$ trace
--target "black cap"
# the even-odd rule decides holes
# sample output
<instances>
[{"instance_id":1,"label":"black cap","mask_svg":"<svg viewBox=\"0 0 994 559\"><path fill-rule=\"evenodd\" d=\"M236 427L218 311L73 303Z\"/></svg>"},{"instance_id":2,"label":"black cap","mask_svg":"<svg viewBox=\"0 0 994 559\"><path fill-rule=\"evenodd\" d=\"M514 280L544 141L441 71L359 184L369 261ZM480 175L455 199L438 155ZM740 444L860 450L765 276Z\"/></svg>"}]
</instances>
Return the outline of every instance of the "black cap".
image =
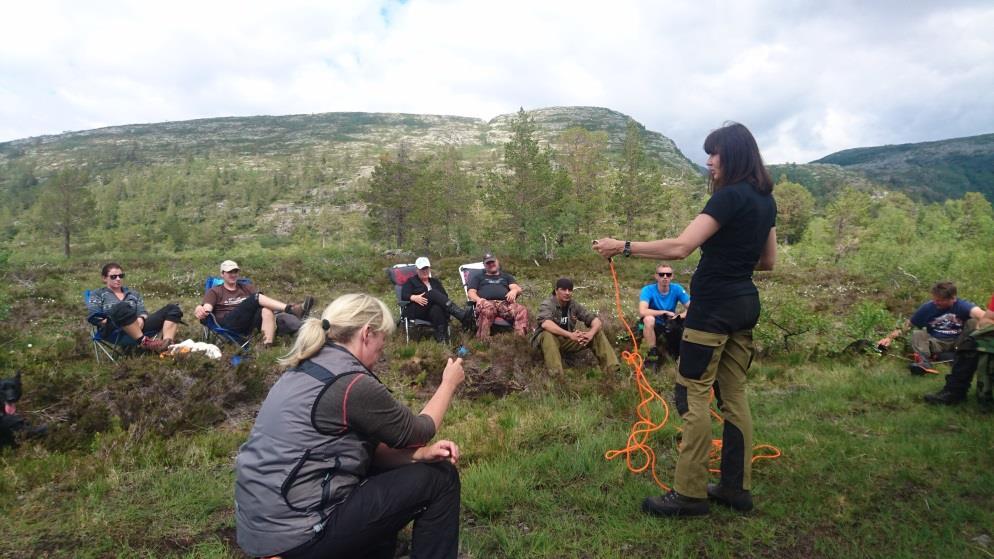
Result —
<instances>
[{"instance_id":1,"label":"black cap","mask_svg":"<svg viewBox=\"0 0 994 559\"><path fill-rule=\"evenodd\" d=\"M555 289L566 289L573 290L574 286L573 282L570 278L562 277L556 281L555 285Z\"/></svg>"},{"instance_id":2,"label":"black cap","mask_svg":"<svg viewBox=\"0 0 994 559\"><path fill-rule=\"evenodd\" d=\"M497 260L493 253L488 252L483 255L483 257L482 261L485 263L492 261L496 261Z\"/></svg>"}]
</instances>

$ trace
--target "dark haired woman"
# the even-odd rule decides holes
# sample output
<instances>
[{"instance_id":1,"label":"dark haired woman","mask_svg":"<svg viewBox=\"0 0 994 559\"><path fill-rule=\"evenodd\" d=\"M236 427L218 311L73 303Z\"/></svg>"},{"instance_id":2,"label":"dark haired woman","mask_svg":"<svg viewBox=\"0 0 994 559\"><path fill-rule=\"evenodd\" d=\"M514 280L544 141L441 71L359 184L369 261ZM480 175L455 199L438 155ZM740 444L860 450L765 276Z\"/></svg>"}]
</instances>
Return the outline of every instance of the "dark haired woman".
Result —
<instances>
[{"instance_id":1,"label":"dark haired woman","mask_svg":"<svg viewBox=\"0 0 994 559\"><path fill-rule=\"evenodd\" d=\"M289 368L271 389L261 407L252 430L236 458L235 515L238 543L249 556L279 555L285 559L336 557L394 558L397 533L414 518L410 556L420 558L456 558L458 550L460 483L455 465L460 454L457 444L446 440L431 442L458 386L465 379L461 359L447 361L440 385L418 416L398 401L369 369L381 358L386 340L396 327L391 313L380 300L365 294L346 294L334 300L318 318L306 319L289 354L279 362Z\"/></svg>"},{"instance_id":2,"label":"dark haired woman","mask_svg":"<svg viewBox=\"0 0 994 559\"><path fill-rule=\"evenodd\" d=\"M114 330L118 329L137 342L139 346L153 352L162 352L174 343L178 324L182 320L183 313L177 304L170 303L149 315L146 310L143 298L141 294L124 286L125 274L120 264L112 262L103 266L101 274L105 287L91 291L87 304L89 314L88 321L102 328L104 338L108 340ZM157 340L152 337L161 332L163 339Z\"/></svg>"},{"instance_id":3,"label":"dark haired woman","mask_svg":"<svg viewBox=\"0 0 994 559\"><path fill-rule=\"evenodd\" d=\"M609 238L594 241L594 250L608 258L620 254L655 259L683 259L700 247L702 256L691 282L692 303L686 318L675 390L675 405L684 422L673 490L663 496L646 498L643 511L668 516L706 515L709 499L743 512L752 509L751 493L752 421L745 389L746 375L753 356L752 332L760 313L759 294L752 280L753 270L771 270L776 259L775 202L772 194L773 184L763 163L756 141L745 126L731 122L709 134L704 143L712 195L702 211L677 238L643 242L622 241ZM708 408L712 386L724 418L720 484L708 484L708 453L711 442L711 423Z\"/></svg>"}]
</instances>

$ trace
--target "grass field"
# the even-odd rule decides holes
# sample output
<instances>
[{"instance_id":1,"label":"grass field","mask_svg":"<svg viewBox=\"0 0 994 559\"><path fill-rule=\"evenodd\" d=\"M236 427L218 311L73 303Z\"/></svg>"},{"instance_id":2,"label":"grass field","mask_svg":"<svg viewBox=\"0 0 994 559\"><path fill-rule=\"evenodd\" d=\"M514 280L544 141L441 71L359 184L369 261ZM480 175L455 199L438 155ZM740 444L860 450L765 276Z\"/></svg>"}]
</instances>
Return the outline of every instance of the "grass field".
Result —
<instances>
[{"instance_id":1,"label":"grass field","mask_svg":"<svg viewBox=\"0 0 994 559\"><path fill-rule=\"evenodd\" d=\"M486 345L468 341L467 379L439 434L462 446L462 552L465 557L994 557L994 417L980 414L973 400L956 408L932 408L921 403L921 394L941 387L941 377L911 377L899 360L873 356L834 357L810 352L767 352L752 366L750 391L757 441L782 449L782 458L757 462L753 475L756 510L747 516L714 507L709 517L683 520L651 518L638 511L642 498L659 491L647 474L631 475L621 458L607 462L604 452L624 447L638 398L630 378L603 378L590 356L575 361L564 378L549 379L525 342L505 335ZM18 368L25 370L25 397L20 406L32 421L50 424L49 436L0 454L0 557L242 557L233 543L233 458L252 425L255 409L278 374L279 346L233 368L226 360L134 358L115 365L95 365L82 319L81 290L97 285L98 262L77 262L67 266L10 264L0 305L0 364L4 376ZM245 270L273 293L290 300L311 291L327 304L331 296L361 288L387 298L391 288L380 275L381 260L329 259L326 263L295 260L240 262ZM429 340L406 345L395 336L378 371L397 396L419 409L436 384L447 351ZM130 283L145 293L152 307L173 299L192 309L201 279L217 265L211 255L172 262L125 264ZM611 310L609 275L571 263L581 289L576 295L600 310L613 333L621 330ZM652 438L661 479L670 481L675 460L678 417ZM556 273L546 268L519 273L533 311ZM664 397L672 396L673 364L648 377ZM626 269L625 298L632 301L645 269ZM452 293L454 274L442 278Z\"/></svg>"}]
</instances>

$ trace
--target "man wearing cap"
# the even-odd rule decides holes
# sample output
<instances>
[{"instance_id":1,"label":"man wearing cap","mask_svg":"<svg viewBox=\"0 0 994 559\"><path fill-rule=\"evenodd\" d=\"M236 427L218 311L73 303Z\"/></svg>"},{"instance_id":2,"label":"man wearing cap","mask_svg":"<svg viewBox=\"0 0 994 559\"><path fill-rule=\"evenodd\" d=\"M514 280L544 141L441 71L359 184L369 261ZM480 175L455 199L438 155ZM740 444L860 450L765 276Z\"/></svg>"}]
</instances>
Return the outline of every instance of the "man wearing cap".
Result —
<instances>
[{"instance_id":1,"label":"man wearing cap","mask_svg":"<svg viewBox=\"0 0 994 559\"><path fill-rule=\"evenodd\" d=\"M523 291L512 275L501 271L498 259L491 253L486 253L483 258L484 272L471 277L467 285L467 297L475 303L477 324L477 339L489 339L492 323L498 316L512 323L515 334L526 336L528 324L528 311L524 306L516 302L516 298Z\"/></svg>"},{"instance_id":2,"label":"man wearing cap","mask_svg":"<svg viewBox=\"0 0 994 559\"><path fill-rule=\"evenodd\" d=\"M563 371L562 357L563 353L573 353L589 348L595 354L603 371L614 374L621 368L616 355L602 329L602 320L580 304L572 300L574 286L572 280L564 277L557 280L551 296L541 303L538 314L538 325L532 337L532 346L542 351L546 366L553 375L562 375ZM590 328L586 331L576 331L576 321L582 321Z\"/></svg>"},{"instance_id":3,"label":"man wearing cap","mask_svg":"<svg viewBox=\"0 0 994 559\"><path fill-rule=\"evenodd\" d=\"M211 288L205 293L202 304L197 306L194 312L196 317L203 322L212 313L216 323L224 328L246 336L256 329L261 329L263 336L263 347L271 347L276 331L276 313L288 313L299 319L306 317L314 303L313 297L307 296L301 304L287 304L269 297L257 291L251 283L238 282L240 271L238 263L227 259L220 266L223 284ZM300 321L295 321L298 328Z\"/></svg>"},{"instance_id":4,"label":"man wearing cap","mask_svg":"<svg viewBox=\"0 0 994 559\"><path fill-rule=\"evenodd\" d=\"M435 338L437 342L448 343L448 314L459 320L465 329L470 330L472 326L472 312L452 303L440 281L431 275L431 265L428 257L418 257L415 262L417 274L409 278L402 287L401 294L401 301L409 301L413 304L405 306L404 314L407 318L431 321Z\"/></svg>"}]
</instances>

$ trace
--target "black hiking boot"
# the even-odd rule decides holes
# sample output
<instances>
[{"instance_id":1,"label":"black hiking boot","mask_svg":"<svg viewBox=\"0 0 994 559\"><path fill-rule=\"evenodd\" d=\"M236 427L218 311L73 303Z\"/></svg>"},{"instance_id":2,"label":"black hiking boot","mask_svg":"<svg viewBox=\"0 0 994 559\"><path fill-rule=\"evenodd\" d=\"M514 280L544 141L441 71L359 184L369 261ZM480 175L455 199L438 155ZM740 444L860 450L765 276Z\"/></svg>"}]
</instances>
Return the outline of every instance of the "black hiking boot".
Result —
<instances>
[{"instance_id":1,"label":"black hiking boot","mask_svg":"<svg viewBox=\"0 0 994 559\"><path fill-rule=\"evenodd\" d=\"M741 512L747 512L753 509L753 504L750 492L745 490L737 490L727 489L719 484L708 484L707 489L708 498L713 501Z\"/></svg>"},{"instance_id":2,"label":"black hiking boot","mask_svg":"<svg viewBox=\"0 0 994 559\"><path fill-rule=\"evenodd\" d=\"M965 396L951 391L946 388L944 388L938 392L924 395L924 400L926 403L940 405L955 405L961 403L965 400Z\"/></svg>"},{"instance_id":3,"label":"black hiking boot","mask_svg":"<svg viewBox=\"0 0 994 559\"><path fill-rule=\"evenodd\" d=\"M660 516L700 516L708 514L709 508L707 500L683 496L679 494L674 490L660 496L647 497L642 504L642 510L647 513Z\"/></svg>"},{"instance_id":4,"label":"black hiking boot","mask_svg":"<svg viewBox=\"0 0 994 559\"><path fill-rule=\"evenodd\" d=\"M475 330L474 312L472 308L464 308L454 304L451 300L446 302L445 307L447 313L458 320L466 331Z\"/></svg>"}]
</instances>

